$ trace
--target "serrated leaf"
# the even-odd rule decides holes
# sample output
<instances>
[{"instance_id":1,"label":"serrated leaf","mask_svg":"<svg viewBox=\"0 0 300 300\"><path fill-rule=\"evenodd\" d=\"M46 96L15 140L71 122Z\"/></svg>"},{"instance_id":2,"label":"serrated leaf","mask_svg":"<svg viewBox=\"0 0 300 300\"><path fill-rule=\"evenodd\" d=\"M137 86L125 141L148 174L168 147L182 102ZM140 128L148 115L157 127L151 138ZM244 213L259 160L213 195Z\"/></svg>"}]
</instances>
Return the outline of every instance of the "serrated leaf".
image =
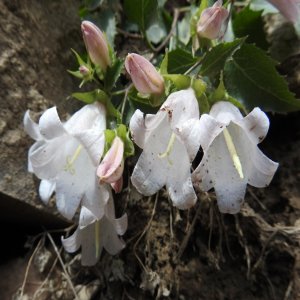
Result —
<instances>
[{"instance_id":1,"label":"serrated leaf","mask_svg":"<svg viewBox=\"0 0 300 300\"><path fill-rule=\"evenodd\" d=\"M240 48L244 41L244 39L237 39L232 42L220 44L210 50L203 58L200 70L200 74L204 76L208 76L210 77L214 76L218 76L221 70L223 69L226 62L229 58L231 58L234 53Z\"/></svg>"},{"instance_id":2,"label":"serrated leaf","mask_svg":"<svg viewBox=\"0 0 300 300\"><path fill-rule=\"evenodd\" d=\"M152 20L152 19L156 12L157 6L157 0L125 0L124 7L125 14L126 14L129 20L137 24L142 32L145 33Z\"/></svg>"},{"instance_id":3,"label":"serrated leaf","mask_svg":"<svg viewBox=\"0 0 300 300\"><path fill-rule=\"evenodd\" d=\"M254 43L259 47L263 49L268 49L269 44L266 39L264 28L264 23L262 17L262 11L253 11L247 6L240 12L234 17L232 24L234 33L236 37L247 37L247 42Z\"/></svg>"},{"instance_id":4,"label":"serrated leaf","mask_svg":"<svg viewBox=\"0 0 300 300\"><path fill-rule=\"evenodd\" d=\"M178 74L183 73L189 69L190 67L194 65L197 60L197 59L193 57L191 53L179 48L176 48L178 49L169 52L168 55L168 73L173 74Z\"/></svg>"},{"instance_id":5,"label":"serrated leaf","mask_svg":"<svg viewBox=\"0 0 300 300\"><path fill-rule=\"evenodd\" d=\"M107 115L110 116L117 118L117 122L121 123L121 116L119 111L115 108L111 102L111 101L107 94L103 91L99 89L90 92L76 93L72 93L72 97L76 98L76 99L88 104L94 103L94 102L98 101L104 105L107 111Z\"/></svg>"},{"instance_id":6,"label":"serrated leaf","mask_svg":"<svg viewBox=\"0 0 300 300\"><path fill-rule=\"evenodd\" d=\"M123 61L119 59L116 59L116 60L112 66L107 69L104 80L104 86L107 91L110 91L114 86L121 73L123 66Z\"/></svg>"},{"instance_id":7,"label":"serrated leaf","mask_svg":"<svg viewBox=\"0 0 300 300\"><path fill-rule=\"evenodd\" d=\"M226 63L224 71L224 81L226 89L229 94L244 104L247 109L251 109L257 106L266 111L283 112L295 111L300 109L300 101L295 98L293 94L289 91L287 83L282 76L279 75L275 68L275 62L262 50L253 45L245 44L234 54L231 60Z\"/></svg>"}]
</instances>

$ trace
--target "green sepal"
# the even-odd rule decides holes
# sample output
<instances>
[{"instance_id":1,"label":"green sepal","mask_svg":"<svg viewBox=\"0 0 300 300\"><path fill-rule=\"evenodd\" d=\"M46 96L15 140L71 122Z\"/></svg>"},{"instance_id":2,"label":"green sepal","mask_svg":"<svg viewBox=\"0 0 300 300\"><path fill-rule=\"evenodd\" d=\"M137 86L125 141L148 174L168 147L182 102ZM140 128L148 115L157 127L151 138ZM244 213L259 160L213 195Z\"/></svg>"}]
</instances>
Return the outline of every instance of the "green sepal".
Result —
<instances>
[{"instance_id":1,"label":"green sepal","mask_svg":"<svg viewBox=\"0 0 300 300\"><path fill-rule=\"evenodd\" d=\"M170 80L175 86L178 90L186 89L190 86L191 80L191 78L190 77L186 75L176 74L165 74L161 76L163 76L164 80Z\"/></svg>"},{"instance_id":2,"label":"green sepal","mask_svg":"<svg viewBox=\"0 0 300 300\"><path fill-rule=\"evenodd\" d=\"M128 94L128 97L132 100L136 102L137 102L152 106L152 107L156 107L160 106L163 102L165 98L165 94L164 93L160 95L148 94L142 94L137 91L134 87L132 87Z\"/></svg>"},{"instance_id":3,"label":"green sepal","mask_svg":"<svg viewBox=\"0 0 300 300\"><path fill-rule=\"evenodd\" d=\"M124 159L125 159L130 156L133 156L135 151L134 145L131 139L130 140L129 132L124 124L120 124L119 126L114 129L106 129L104 132L105 136L105 140L104 155L110 149L114 139L117 135L123 141L124 145Z\"/></svg>"}]
</instances>

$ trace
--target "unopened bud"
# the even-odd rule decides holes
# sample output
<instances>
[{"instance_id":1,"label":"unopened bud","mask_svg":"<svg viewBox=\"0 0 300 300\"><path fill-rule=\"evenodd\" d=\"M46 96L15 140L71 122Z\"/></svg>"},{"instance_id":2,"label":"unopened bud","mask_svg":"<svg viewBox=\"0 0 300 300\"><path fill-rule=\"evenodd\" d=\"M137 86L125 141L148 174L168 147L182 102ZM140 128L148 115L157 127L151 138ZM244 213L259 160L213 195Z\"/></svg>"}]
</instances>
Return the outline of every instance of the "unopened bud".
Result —
<instances>
[{"instance_id":1,"label":"unopened bud","mask_svg":"<svg viewBox=\"0 0 300 300\"><path fill-rule=\"evenodd\" d=\"M86 48L90 58L95 65L99 65L104 72L111 63L109 55L109 51L107 42L105 37L101 30L95 25L91 22L87 21L82 21L81 27Z\"/></svg>"},{"instance_id":2,"label":"unopened bud","mask_svg":"<svg viewBox=\"0 0 300 300\"><path fill-rule=\"evenodd\" d=\"M131 53L127 55L125 62L125 66L127 71L131 77L134 85L139 92L143 94L154 94L161 95L164 91L164 81L162 77L151 63L146 59L142 56L134 53Z\"/></svg>"},{"instance_id":3,"label":"unopened bud","mask_svg":"<svg viewBox=\"0 0 300 300\"><path fill-rule=\"evenodd\" d=\"M197 32L200 37L203 37L209 39L216 39L221 37L225 30L226 24L226 18L227 20L229 14L227 10L226 9L222 7L222 0L219 0L211 7L203 10L203 11L197 24Z\"/></svg>"},{"instance_id":4,"label":"unopened bud","mask_svg":"<svg viewBox=\"0 0 300 300\"><path fill-rule=\"evenodd\" d=\"M82 76L86 77L86 76L90 75L90 71L87 67L82 65L82 66L79 67L79 71Z\"/></svg>"},{"instance_id":5,"label":"unopened bud","mask_svg":"<svg viewBox=\"0 0 300 300\"><path fill-rule=\"evenodd\" d=\"M300 1L298 0L268 0L269 2L279 10L282 15L290 21L294 23L295 23L298 21L300 13Z\"/></svg>"},{"instance_id":6,"label":"unopened bud","mask_svg":"<svg viewBox=\"0 0 300 300\"><path fill-rule=\"evenodd\" d=\"M114 139L110 149L108 151L101 162L97 170L97 175L100 179L100 182L113 183L114 183L119 180L123 173L124 167L124 161L123 157L124 151L124 144L122 140L117 136Z\"/></svg>"}]
</instances>

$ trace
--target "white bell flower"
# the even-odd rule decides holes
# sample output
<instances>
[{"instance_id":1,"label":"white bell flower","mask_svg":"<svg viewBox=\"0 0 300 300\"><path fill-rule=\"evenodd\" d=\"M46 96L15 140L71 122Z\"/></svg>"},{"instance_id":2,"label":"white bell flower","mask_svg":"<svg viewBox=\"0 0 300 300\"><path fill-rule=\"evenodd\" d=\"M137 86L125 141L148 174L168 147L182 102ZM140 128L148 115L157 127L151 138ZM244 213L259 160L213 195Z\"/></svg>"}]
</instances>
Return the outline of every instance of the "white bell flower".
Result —
<instances>
[{"instance_id":1,"label":"white bell flower","mask_svg":"<svg viewBox=\"0 0 300 300\"><path fill-rule=\"evenodd\" d=\"M39 189L39 194L46 205L54 190L56 193L56 199L57 207L61 214L70 220L73 217L81 201L89 209L100 218L103 214L104 206L108 199L108 194L106 190L98 184L98 180L96 174L97 167L103 152L105 139L104 135L104 131L106 127L106 118L105 108L99 103L85 106L74 114L68 121L62 123L58 115L56 107L53 107L44 112L39 121L39 124L34 123L30 117L28 110L24 117L24 124L26 132L36 141L29 150L28 159L28 167L29 171L34 173L38 178L42 179Z\"/></svg>"},{"instance_id":2,"label":"white bell flower","mask_svg":"<svg viewBox=\"0 0 300 300\"><path fill-rule=\"evenodd\" d=\"M156 115L145 115L138 109L132 117L130 123L130 128L133 140L143 151L136 165L131 178L133 184L140 193L147 196L155 193L165 185L172 200L175 206L181 209L187 209L194 205L197 199L191 180L191 162L194 158L200 145L199 134L199 109L197 100L193 89L188 89L173 93L169 96Z\"/></svg>"},{"instance_id":3,"label":"white bell flower","mask_svg":"<svg viewBox=\"0 0 300 300\"><path fill-rule=\"evenodd\" d=\"M218 102L212 108L209 115L205 114L200 117L201 129L200 135L201 145L204 153L202 160L197 168L192 175L194 184L206 192L212 188L215 190L219 209L222 213L229 213L234 214L239 212L244 199L247 184L257 187L266 187L272 179L274 174L278 167L278 163L274 162L265 156L257 146L265 137L269 128L269 120L265 113L258 108L254 108L246 117L243 117L239 110L229 102Z\"/></svg>"},{"instance_id":4,"label":"white bell flower","mask_svg":"<svg viewBox=\"0 0 300 300\"><path fill-rule=\"evenodd\" d=\"M105 213L100 220L90 210L83 206L81 209L78 228L76 230L71 236L66 239L62 238L62 243L66 251L72 253L76 252L81 246L81 259L82 265L90 266L96 264L100 257L103 248L112 255L115 255L125 247L124 241L118 237L118 235L122 236L125 232L127 228L127 216L125 213L121 218L115 219L115 212L114 203L111 194L105 208Z\"/></svg>"}]
</instances>

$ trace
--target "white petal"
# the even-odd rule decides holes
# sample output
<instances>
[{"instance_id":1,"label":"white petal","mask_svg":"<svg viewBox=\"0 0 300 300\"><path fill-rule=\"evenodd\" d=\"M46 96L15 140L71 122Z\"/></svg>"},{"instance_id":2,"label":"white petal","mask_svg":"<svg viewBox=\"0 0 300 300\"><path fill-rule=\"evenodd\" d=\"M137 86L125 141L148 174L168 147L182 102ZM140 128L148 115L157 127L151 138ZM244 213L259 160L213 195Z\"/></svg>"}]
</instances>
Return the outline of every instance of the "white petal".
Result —
<instances>
[{"instance_id":1,"label":"white petal","mask_svg":"<svg viewBox=\"0 0 300 300\"><path fill-rule=\"evenodd\" d=\"M81 230L81 241L82 239L81 248L81 254L82 258L81 259L82 265L87 266L92 266L96 264L99 259L100 258L103 247L103 239L101 235L96 238L96 226L98 226L98 231L101 232L101 226L100 222L102 221L97 221L88 226Z\"/></svg>"},{"instance_id":2,"label":"white petal","mask_svg":"<svg viewBox=\"0 0 300 300\"><path fill-rule=\"evenodd\" d=\"M103 105L99 103L94 104L86 105L80 109L80 110L73 114L71 118L65 123L65 127L67 131L71 134L77 134L82 132L86 130L93 129L99 133L104 131L106 127L106 111Z\"/></svg>"},{"instance_id":3,"label":"white petal","mask_svg":"<svg viewBox=\"0 0 300 300\"><path fill-rule=\"evenodd\" d=\"M266 157L256 146L254 150L253 148L252 157L252 164L253 164L249 175L248 182L251 185L257 187L266 187L271 181L278 167L278 163L275 162Z\"/></svg>"},{"instance_id":4,"label":"white petal","mask_svg":"<svg viewBox=\"0 0 300 300\"><path fill-rule=\"evenodd\" d=\"M90 225L96 221L97 219L93 213L89 209L84 206L81 207L81 208L79 220L79 228L82 229Z\"/></svg>"},{"instance_id":5,"label":"white petal","mask_svg":"<svg viewBox=\"0 0 300 300\"><path fill-rule=\"evenodd\" d=\"M176 130L176 127L180 126L185 122L190 119L199 119L199 108L197 100L195 96L195 92L190 87L190 89L178 91L170 94L160 109L160 111L164 111L168 114L170 123L172 130Z\"/></svg>"},{"instance_id":6,"label":"white petal","mask_svg":"<svg viewBox=\"0 0 300 300\"><path fill-rule=\"evenodd\" d=\"M49 141L45 141L41 140L33 144L29 150L29 156L30 165L33 171L39 178L44 179L51 179L57 176L58 173L64 168L68 154L72 155L75 151L78 146L74 140L68 138L68 136L63 136Z\"/></svg>"},{"instance_id":7,"label":"white petal","mask_svg":"<svg viewBox=\"0 0 300 300\"><path fill-rule=\"evenodd\" d=\"M214 118L207 114L203 114L200 119L199 130L199 138L201 146L204 150L206 150L218 135L222 132L226 125L223 123L215 120Z\"/></svg>"},{"instance_id":8,"label":"white petal","mask_svg":"<svg viewBox=\"0 0 300 300\"><path fill-rule=\"evenodd\" d=\"M24 116L24 117L23 121L25 130L30 137L35 140L39 140L42 139L42 136L41 136L38 124L33 121L30 116L29 110L27 110Z\"/></svg>"},{"instance_id":9,"label":"white petal","mask_svg":"<svg viewBox=\"0 0 300 300\"><path fill-rule=\"evenodd\" d=\"M90 129L92 130L87 130L76 134L74 135L78 140L85 148L89 155L95 166L99 164L101 158L103 153L105 142L105 137L103 131L102 132L98 130Z\"/></svg>"},{"instance_id":10,"label":"white petal","mask_svg":"<svg viewBox=\"0 0 300 300\"><path fill-rule=\"evenodd\" d=\"M121 251L125 246L125 244L122 239L119 238L115 230L115 227L110 223L108 219L105 218L102 223L103 229L103 239L103 245L106 251L112 255L114 255Z\"/></svg>"},{"instance_id":11,"label":"white petal","mask_svg":"<svg viewBox=\"0 0 300 300\"><path fill-rule=\"evenodd\" d=\"M132 117L131 118L129 126L133 141L141 148L143 149L145 144L145 142L151 133L151 131L155 129L156 125L157 127L161 121L164 117L164 113L158 113L155 115L148 114L144 116L144 115L140 110L136 110Z\"/></svg>"},{"instance_id":12,"label":"white petal","mask_svg":"<svg viewBox=\"0 0 300 300\"><path fill-rule=\"evenodd\" d=\"M169 163L167 159L160 159L159 155L165 152L172 133L169 127L168 122L168 118L166 114L164 118L160 123L155 129L151 131L146 144L142 153L134 169L131 179L132 183L141 194L148 196L152 195L160 189L165 185L171 164Z\"/></svg>"},{"instance_id":13,"label":"white petal","mask_svg":"<svg viewBox=\"0 0 300 300\"><path fill-rule=\"evenodd\" d=\"M111 192L110 193L110 197L105 208L105 215L109 221L114 227L116 232L120 235L122 235L126 232L128 224L127 214L125 214L121 217L117 219L115 217L115 213L114 200L113 200Z\"/></svg>"},{"instance_id":14,"label":"white petal","mask_svg":"<svg viewBox=\"0 0 300 300\"><path fill-rule=\"evenodd\" d=\"M200 120L195 119L191 119L183 123L176 131L177 135L180 139L187 149L189 156L190 160L192 161L195 157L200 147L201 135L201 131L202 129Z\"/></svg>"},{"instance_id":15,"label":"white petal","mask_svg":"<svg viewBox=\"0 0 300 300\"><path fill-rule=\"evenodd\" d=\"M44 204L48 204L50 198L54 192L56 185L54 180L41 180L39 187L39 193L40 197Z\"/></svg>"},{"instance_id":16,"label":"white petal","mask_svg":"<svg viewBox=\"0 0 300 300\"><path fill-rule=\"evenodd\" d=\"M79 227L78 227L74 233L69 237L65 239L66 238L61 237L61 240L64 248L67 252L72 253L76 252L80 247L81 245L81 235Z\"/></svg>"},{"instance_id":17,"label":"white petal","mask_svg":"<svg viewBox=\"0 0 300 300\"><path fill-rule=\"evenodd\" d=\"M269 120L266 114L258 108L254 108L243 120L241 124L245 129L245 130L251 139L257 144L261 142L265 137L267 134L269 127Z\"/></svg>"},{"instance_id":18,"label":"white petal","mask_svg":"<svg viewBox=\"0 0 300 300\"><path fill-rule=\"evenodd\" d=\"M96 184L97 184L95 180L96 174L96 168L91 162L85 149L82 149L80 153L77 158L72 165L72 169L71 170L64 168L58 175L56 179L56 193L57 207L61 214L70 220L73 217L86 191L93 191Z\"/></svg>"},{"instance_id":19,"label":"white petal","mask_svg":"<svg viewBox=\"0 0 300 300\"><path fill-rule=\"evenodd\" d=\"M61 121L58 115L56 107L52 107L44 112L39 121L39 126L40 132L44 138L49 139L53 139L58 137L61 136L66 133L64 126Z\"/></svg>"},{"instance_id":20,"label":"white petal","mask_svg":"<svg viewBox=\"0 0 300 300\"><path fill-rule=\"evenodd\" d=\"M228 124L232 121L237 122L241 121L244 118L238 108L229 102L224 101L220 101L213 105L211 109L209 114L218 121L223 123Z\"/></svg>"}]
</instances>

